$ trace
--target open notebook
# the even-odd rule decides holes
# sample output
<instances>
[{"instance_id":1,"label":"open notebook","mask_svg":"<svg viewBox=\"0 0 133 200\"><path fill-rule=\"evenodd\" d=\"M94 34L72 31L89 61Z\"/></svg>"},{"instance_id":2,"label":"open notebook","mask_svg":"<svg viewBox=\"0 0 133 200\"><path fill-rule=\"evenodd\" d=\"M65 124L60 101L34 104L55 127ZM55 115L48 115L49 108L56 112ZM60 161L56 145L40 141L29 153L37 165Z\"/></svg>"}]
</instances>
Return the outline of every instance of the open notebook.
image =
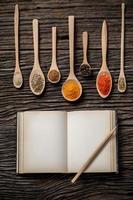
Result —
<instances>
[{"instance_id":1,"label":"open notebook","mask_svg":"<svg viewBox=\"0 0 133 200\"><path fill-rule=\"evenodd\" d=\"M50 172L61 173L68 173L77 172L86 161L90 157L97 147L98 145L105 137L116 125L116 115L115 111L74 111L70 112L60 111L29 111L25 112L21 112L17 113L17 173L43 173ZM105 147L102 151L93 162L86 172L117 172L117 163L116 136L113 136L109 143Z\"/></svg>"}]
</instances>

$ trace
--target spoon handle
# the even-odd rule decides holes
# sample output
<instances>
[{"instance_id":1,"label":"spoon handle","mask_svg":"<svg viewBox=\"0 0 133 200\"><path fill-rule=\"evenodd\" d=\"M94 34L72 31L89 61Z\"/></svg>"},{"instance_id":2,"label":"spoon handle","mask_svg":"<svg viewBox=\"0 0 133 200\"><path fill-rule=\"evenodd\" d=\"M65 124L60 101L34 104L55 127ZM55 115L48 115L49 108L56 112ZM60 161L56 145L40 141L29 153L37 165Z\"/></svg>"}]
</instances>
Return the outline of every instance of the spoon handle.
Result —
<instances>
[{"instance_id":1,"label":"spoon handle","mask_svg":"<svg viewBox=\"0 0 133 200\"><path fill-rule=\"evenodd\" d=\"M88 32L83 32L82 36L83 40L83 63L88 63L87 60L87 53L88 39Z\"/></svg>"},{"instance_id":2,"label":"spoon handle","mask_svg":"<svg viewBox=\"0 0 133 200\"><path fill-rule=\"evenodd\" d=\"M15 48L16 52L15 50L16 60L16 68L19 69L20 69L19 64L19 37L18 39L19 35L19 11L18 4L16 4L15 7L14 22L15 27L14 25L15 40Z\"/></svg>"},{"instance_id":3,"label":"spoon handle","mask_svg":"<svg viewBox=\"0 0 133 200\"><path fill-rule=\"evenodd\" d=\"M56 67L55 66L57 65L56 60L56 27L52 27L52 66Z\"/></svg>"},{"instance_id":4,"label":"spoon handle","mask_svg":"<svg viewBox=\"0 0 133 200\"><path fill-rule=\"evenodd\" d=\"M107 47L107 25L105 20L103 21L102 32L102 65L105 69L107 66L106 61Z\"/></svg>"},{"instance_id":5,"label":"spoon handle","mask_svg":"<svg viewBox=\"0 0 133 200\"><path fill-rule=\"evenodd\" d=\"M126 4L122 3L122 19L121 32L121 72L119 73L124 73L124 19L125 5Z\"/></svg>"},{"instance_id":6,"label":"spoon handle","mask_svg":"<svg viewBox=\"0 0 133 200\"><path fill-rule=\"evenodd\" d=\"M33 32L34 46L34 66L37 67L39 66L39 62L38 51L38 21L39 20L35 19L33 21Z\"/></svg>"},{"instance_id":7,"label":"spoon handle","mask_svg":"<svg viewBox=\"0 0 133 200\"><path fill-rule=\"evenodd\" d=\"M70 74L74 74L74 16L69 16L69 47L70 61Z\"/></svg>"}]
</instances>

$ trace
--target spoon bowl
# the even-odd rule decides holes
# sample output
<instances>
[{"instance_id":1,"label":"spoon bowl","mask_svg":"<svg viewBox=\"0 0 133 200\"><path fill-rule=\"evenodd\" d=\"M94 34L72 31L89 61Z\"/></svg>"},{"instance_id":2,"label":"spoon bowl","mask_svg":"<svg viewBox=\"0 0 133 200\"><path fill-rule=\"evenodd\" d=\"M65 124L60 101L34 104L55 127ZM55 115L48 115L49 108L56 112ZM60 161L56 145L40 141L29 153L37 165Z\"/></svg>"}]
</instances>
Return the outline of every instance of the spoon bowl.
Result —
<instances>
[{"instance_id":1,"label":"spoon bowl","mask_svg":"<svg viewBox=\"0 0 133 200\"><path fill-rule=\"evenodd\" d=\"M92 67L88 64L90 63L82 63L80 66L80 71L84 77L86 77L91 76L92 72Z\"/></svg>"},{"instance_id":2,"label":"spoon bowl","mask_svg":"<svg viewBox=\"0 0 133 200\"><path fill-rule=\"evenodd\" d=\"M126 80L125 75L120 75L118 81L118 91L122 93L124 93L126 90Z\"/></svg>"},{"instance_id":3,"label":"spoon bowl","mask_svg":"<svg viewBox=\"0 0 133 200\"><path fill-rule=\"evenodd\" d=\"M16 88L21 88L23 83L23 79L21 71L17 70L15 70L13 78L13 83Z\"/></svg>"},{"instance_id":4,"label":"spoon bowl","mask_svg":"<svg viewBox=\"0 0 133 200\"><path fill-rule=\"evenodd\" d=\"M107 98L109 95L112 89L112 80L110 72L107 70L105 71L99 71L98 75L97 76L96 83L96 87L99 94L102 98ZM103 82L103 87L105 87L105 89L108 85L109 83L110 87L107 92L106 92L106 88L104 92L106 93L105 95L101 92L99 88L99 83L98 85L101 76L106 76L107 75L109 77L108 82Z\"/></svg>"},{"instance_id":5,"label":"spoon bowl","mask_svg":"<svg viewBox=\"0 0 133 200\"><path fill-rule=\"evenodd\" d=\"M41 95L44 90L45 86L45 78L41 70L37 69L33 69L30 75L29 82L30 88L33 93L33 94L37 95Z\"/></svg>"},{"instance_id":6,"label":"spoon bowl","mask_svg":"<svg viewBox=\"0 0 133 200\"><path fill-rule=\"evenodd\" d=\"M82 87L79 81L76 77L76 76L71 74L64 83L62 87L62 90L61 91L64 98L68 101L72 102L76 101L81 97L82 93ZM72 98L72 99L67 97L67 94L66 96L64 92L64 88L68 83L69 85L70 80L71 81L75 82L75 85L76 83L79 88L79 92L76 98ZM72 94L73 94L73 90L68 91Z\"/></svg>"},{"instance_id":7,"label":"spoon bowl","mask_svg":"<svg viewBox=\"0 0 133 200\"><path fill-rule=\"evenodd\" d=\"M49 81L50 82L54 84L54 83L58 83L60 81L61 77L60 71L56 69L57 70L53 69L50 69L48 73L47 77ZM56 77L57 77L55 81L53 78L52 80L51 75L53 72L53 76Z\"/></svg>"}]
</instances>

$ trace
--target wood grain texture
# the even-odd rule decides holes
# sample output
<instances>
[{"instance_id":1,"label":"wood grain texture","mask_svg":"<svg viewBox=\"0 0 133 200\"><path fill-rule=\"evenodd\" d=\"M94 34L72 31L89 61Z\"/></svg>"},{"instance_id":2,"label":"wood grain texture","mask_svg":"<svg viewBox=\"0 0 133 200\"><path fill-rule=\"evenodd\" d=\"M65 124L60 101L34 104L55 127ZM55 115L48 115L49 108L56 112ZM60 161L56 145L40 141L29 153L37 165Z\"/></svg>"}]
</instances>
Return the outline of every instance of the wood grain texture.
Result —
<instances>
[{"instance_id":1,"label":"wood grain texture","mask_svg":"<svg viewBox=\"0 0 133 200\"><path fill-rule=\"evenodd\" d=\"M16 1L12 0L0 0L0 200L35 200L93 200L132 200L133 198L133 68L132 64L133 52L133 4L132 0L126 1L127 5L126 12L126 28L125 51L125 70L128 88L125 94L118 93L117 88L117 81L119 73L120 63L120 36L121 14L121 5L119 0L104 0L106 1L90 0L59 0L22 0ZM82 175L80 179L72 186L71 181L73 175L60 174L16 175L16 115L17 111L34 110L75 110L98 109L114 109L118 111L119 125L119 132L118 136L119 150L119 174L90 174ZM29 75L32 69L33 63L33 55L32 18L38 18L40 23L40 61L43 71L46 76L51 63L52 54L51 53L51 26L58 26L57 60L62 76L61 82L55 87L47 81L45 91L41 97L37 97L32 94L29 88ZM75 43L75 72L83 87L83 96L78 102L74 103L66 102L63 98L60 91L62 85L68 74L69 70L68 31L68 15L75 15L76 20ZM98 95L95 85L95 80L101 64L101 27L103 19L107 19L109 35L108 56L108 65L113 77L113 89L109 98L105 99L101 99ZM18 90L13 87L12 79L15 65L14 38L14 29L13 24L14 6L18 1L20 9L20 64L24 78L24 85L22 89ZM88 58L89 62L93 68L93 77L89 79L83 78L79 71L79 67L82 62L82 31L88 31L89 35L89 45Z\"/></svg>"}]
</instances>

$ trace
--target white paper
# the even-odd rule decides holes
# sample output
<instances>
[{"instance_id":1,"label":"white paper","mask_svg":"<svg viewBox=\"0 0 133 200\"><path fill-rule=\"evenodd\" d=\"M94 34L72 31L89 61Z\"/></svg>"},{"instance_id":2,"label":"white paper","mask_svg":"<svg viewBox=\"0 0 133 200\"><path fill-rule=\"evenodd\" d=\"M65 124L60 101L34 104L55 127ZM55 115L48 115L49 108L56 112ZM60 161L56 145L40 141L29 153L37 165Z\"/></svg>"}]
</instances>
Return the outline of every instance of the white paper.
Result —
<instances>
[{"instance_id":1,"label":"white paper","mask_svg":"<svg viewBox=\"0 0 133 200\"><path fill-rule=\"evenodd\" d=\"M67 129L66 125L67 119L66 120L67 115L66 112L58 111L43 111L45 112L37 111L32 111L30 112L24 112L24 148L23 146L24 152L24 164L23 168L25 173L58 172L66 172L67 168L67 146L66 148L67 135L66 131Z\"/></svg>"},{"instance_id":2,"label":"white paper","mask_svg":"<svg viewBox=\"0 0 133 200\"><path fill-rule=\"evenodd\" d=\"M72 112L68 113L68 119L67 124L68 122L68 135L67 139L68 139L67 143L68 147L68 168L69 172L77 172L81 167L88 159L96 149L97 147L102 141L105 137L110 131L110 111L74 111L76 112ZM86 171L89 172L110 172L111 164L112 160L111 159L111 145L110 141L103 150L97 157Z\"/></svg>"}]
</instances>

